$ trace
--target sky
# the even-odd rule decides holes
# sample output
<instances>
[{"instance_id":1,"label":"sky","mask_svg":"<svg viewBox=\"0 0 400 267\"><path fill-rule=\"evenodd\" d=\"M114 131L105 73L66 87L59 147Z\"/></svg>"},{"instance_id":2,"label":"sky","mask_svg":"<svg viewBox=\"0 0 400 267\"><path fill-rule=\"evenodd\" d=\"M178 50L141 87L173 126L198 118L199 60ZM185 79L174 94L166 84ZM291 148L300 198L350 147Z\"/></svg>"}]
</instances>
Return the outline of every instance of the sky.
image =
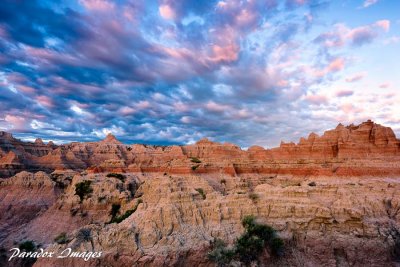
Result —
<instances>
[{"instance_id":1,"label":"sky","mask_svg":"<svg viewBox=\"0 0 400 267\"><path fill-rule=\"evenodd\" d=\"M335 128L337 124L359 123L368 119L392 128L400 136L400 13L400 1L394 0L259 0L174 0L117 0L77 0L73 1L3 0L0 6L0 130L10 132L20 139L33 140L38 137L46 141L53 140L59 143L100 140L109 132L125 143L170 144L189 144L205 137L215 141L235 143L244 148L254 145L269 147L278 146L281 140L295 141L311 132L322 134L324 130Z\"/></svg>"}]
</instances>

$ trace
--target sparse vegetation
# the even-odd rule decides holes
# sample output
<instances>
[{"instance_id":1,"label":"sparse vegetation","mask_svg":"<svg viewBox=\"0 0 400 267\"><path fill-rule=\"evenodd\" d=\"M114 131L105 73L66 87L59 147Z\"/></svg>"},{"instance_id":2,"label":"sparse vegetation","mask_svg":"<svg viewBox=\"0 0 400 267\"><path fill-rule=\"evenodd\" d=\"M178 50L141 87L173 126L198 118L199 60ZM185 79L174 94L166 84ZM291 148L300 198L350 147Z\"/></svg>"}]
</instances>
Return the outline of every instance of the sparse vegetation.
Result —
<instances>
[{"instance_id":1,"label":"sparse vegetation","mask_svg":"<svg viewBox=\"0 0 400 267\"><path fill-rule=\"evenodd\" d=\"M215 239L212 244L212 246L213 250L208 254L208 258L212 261L215 262L218 267L221 267L226 266L232 261L234 256L235 256L235 252L234 249L230 249L226 247L226 245L224 241L220 239Z\"/></svg>"},{"instance_id":2,"label":"sparse vegetation","mask_svg":"<svg viewBox=\"0 0 400 267\"><path fill-rule=\"evenodd\" d=\"M82 242L86 242L91 241L92 238L91 233L91 229L85 228L81 228L77 234L77 239L81 241Z\"/></svg>"},{"instance_id":3,"label":"sparse vegetation","mask_svg":"<svg viewBox=\"0 0 400 267\"><path fill-rule=\"evenodd\" d=\"M125 182L126 176L122 174L118 173L110 173L105 176L107 177L113 177L118 179L123 182Z\"/></svg>"},{"instance_id":4,"label":"sparse vegetation","mask_svg":"<svg viewBox=\"0 0 400 267\"><path fill-rule=\"evenodd\" d=\"M26 251L27 252L31 252L35 250L36 250L37 247L33 240L28 240L26 241L25 241L19 244L19 249L22 250Z\"/></svg>"},{"instance_id":5,"label":"sparse vegetation","mask_svg":"<svg viewBox=\"0 0 400 267\"><path fill-rule=\"evenodd\" d=\"M127 218L134 213L137 209L140 203L143 203L142 199L138 199L134 208L132 209L127 210L124 214L120 216L116 216L112 217L112 218L109 223L119 223L126 219Z\"/></svg>"},{"instance_id":6,"label":"sparse vegetation","mask_svg":"<svg viewBox=\"0 0 400 267\"><path fill-rule=\"evenodd\" d=\"M89 194L93 192L93 190L91 186L92 181L86 180L81 182L80 182L75 185L75 195L78 195L80 199L80 202L82 202L85 197L89 195Z\"/></svg>"},{"instance_id":7,"label":"sparse vegetation","mask_svg":"<svg viewBox=\"0 0 400 267\"><path fill-rule=\"evenodd\" d=\"M257 223L254 216L247 216L242 220L242 224L245 229L245 231L236 241L232 248L227 248L223 241L219 240L216 240L213 245L213 250L208 254L208 258L213 261L219 266L228 266L233 260L237 260L248 266L253 262L258 260L266 247L272 256L279 257L283 255L284 244L283 240L278 237L275 230L271 226Z\"/></svg>"},{"instance_id":8,"label":"sparse vegetation","mask_svg":"<svg viewBox=\"0 0 400 267\"><path fill-rule=\"evenodd\" d=\"M191 157L191 162L196 163L201 163L201 159L200 161L199 159L195 157Z\"/></svg>"},{"instance_id":9,"label":"sparse vegetation","mask_svg":"<svg viewBox=\"0 0 400 267\"><path fill-rule=\"evenodd\" d=\"M121 206L119 203L113 203L112 206L110 213L112 219L111 220L116 217L120 210Z\"/></svg>"},{"instance_id":10,"label":"sparse vegetation","mask_svg":"<svg viewBox=\"0 0 400 267\"><path fill-rule=\"evenodd\" d=\"M254 202L258 200L259 198L258 194L257 194L253 192L251 193L249 193L249 198Z\"/></svg>"},{"instance_id":11,"label":"sparse vegetation","mask_svg":"<svg viewBox=\"0 0 400 267\"><path fill-rule=\"evenodd\" d=\"M58 243L59 244L66 244L68 241L67 234L64 232L60 233L56 238L55 236L54 242Z\"/></svg>"},{"instance_id":12,"label":"sparse vegetation","mask_svg":"<svg viewBox=\"0 0 400 267\"><path fill-rule=\"evenodd\" d=\"M201 188L197 188L195 189L202 197L204 201L206 199L206 195L203 189Z\"/></svg>"},{"instance_id":13,"label":"sparse vegetation","mask_svg":"<svg viewBox=\"0 0 400 267\"><path fill-rule=\"evenodd\" d=\"M190 168L193 170L193 171L197 169L200 165L195 165Z\"/></svg>"},{"instance_id":14,"label":"sparse vegetation","mask_svg":"<svg viewBox=\"0 0 400 267\"><path fill-rule=\"evenodd\" d=\"M316 184L313 180L313 182L308 183L309 186L314 187L316 186Z\"/></svg>"}]
</instances>

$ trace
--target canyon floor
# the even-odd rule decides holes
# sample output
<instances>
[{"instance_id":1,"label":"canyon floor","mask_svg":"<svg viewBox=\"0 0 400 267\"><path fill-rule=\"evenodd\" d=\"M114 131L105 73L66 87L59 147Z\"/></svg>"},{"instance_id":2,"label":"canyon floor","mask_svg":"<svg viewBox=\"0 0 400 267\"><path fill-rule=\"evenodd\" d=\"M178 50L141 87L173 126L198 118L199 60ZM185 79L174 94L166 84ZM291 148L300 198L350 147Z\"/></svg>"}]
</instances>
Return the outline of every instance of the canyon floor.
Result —
<instances>
[{"instance_id":1,"label":"canyon floor","mask_svg":"<svg viewBox=\"0 0 400 267\"><path fill-rule=\"evenodd\" d=\"M98 142L61 145L22 142L5 133L0 136L0 163L3 177L0 182L0 266L217 266L207 257L216 239L222 239L231 248L244 231L241 219L253 214L259 223L272 226L284 242L284 253L279 257L273 257L266 249L252 266L399 266L400 254L400 142L389 128L368 121L358 126L339 126L320 137L312 134L297 144L282 144L279 148L270 150L254 147L245 151L231 144L221 144L202 139L195 145L162 147L139 145L128 146L120 143L112 136ZM30 261L19 259L9 260L11 248L19 246L27 241L32 241L35 246L50 251L62 251L67 248L77 251L102 251L101 257L87 260L80 258L41 258ZM242 266L240 262L234 261L228 266Z\"/></svg>"}]
</instances>

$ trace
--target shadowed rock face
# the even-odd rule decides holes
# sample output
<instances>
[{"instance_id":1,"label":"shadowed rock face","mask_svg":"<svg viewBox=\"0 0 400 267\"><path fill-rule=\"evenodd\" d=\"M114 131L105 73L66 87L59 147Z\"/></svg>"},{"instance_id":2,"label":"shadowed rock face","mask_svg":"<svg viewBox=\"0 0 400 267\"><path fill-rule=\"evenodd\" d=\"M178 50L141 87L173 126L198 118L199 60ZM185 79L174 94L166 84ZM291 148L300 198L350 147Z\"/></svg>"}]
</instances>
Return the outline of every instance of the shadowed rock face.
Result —
<instances>
[{"instance_id":1,"label":"shadowed rock face","mask_svg":"<svg viewBox=\"0 0 400 267\"><path fill-rule=\"evenodd\" d=\"M255 146L245 151L232 144L220 144L204 139L190 146L170 146L124 145L110 135L100 142L74 143L58 146L41 142L27 143L15 139L9 134L0 132L0 171L6 178L0 180L0 266L17 266L23 262L7 262L8 250L26 240L32 240L47 250L60 251L68 247L76 251L103 251L102 258L86 261L77 258L59 259L39 259L34 266L215 266L206 258L214 238L220 238L232 245L242 232L241 219L247 215L254 215L262 222L272 225L284 240L287 248L283 258L275 262L266 254L258 266L391 266L394 260L393 253L397 233L400 240L400 185L399 142L391 129L368 121L357 126L338 126L320 136L313 134L297 143L282 143L280 147L268 150ZM77 186L87 180L91 188L80 198L76 193ZM65 231L66 235L65 244L58 244L54 239ZM118 172L124 176L107 175L111 172Z\"/></svg>"},{"instance_id":2,"label":"shadowed rock face","mask_svg":"<svg viewBox=\"0 0 400 267\"><path fill-rule=\"evenodd\" d=\"M368 174L381 175L400 174L400 169L397 163L400 156L400 142L396 137L392 129L367 121L357 126L351 125L346 127L340 124L335 129L327 131L321 136L311 133L307 138L301 138L298 144L282 142L279 148L267 149L256 146L251 147L246 151L237 146L227 143L222 144L203 139L192 145L174 146L124 145L110 134L103 140L98 142L80 143L76 142L58 146L51 143L45 145L40 139L32 143L23 142L13 138L10 133L0 132L0 177L9 177L22 170L51 172L55 170L71 169L81 171L86 169L92 173L108 171L131 172L154 172L182 174L201 173L223 173L233 175L243 173L274 173L304 175L332 175L336 173L342 175L363 175Z\"/></svg>"}]
</instances>

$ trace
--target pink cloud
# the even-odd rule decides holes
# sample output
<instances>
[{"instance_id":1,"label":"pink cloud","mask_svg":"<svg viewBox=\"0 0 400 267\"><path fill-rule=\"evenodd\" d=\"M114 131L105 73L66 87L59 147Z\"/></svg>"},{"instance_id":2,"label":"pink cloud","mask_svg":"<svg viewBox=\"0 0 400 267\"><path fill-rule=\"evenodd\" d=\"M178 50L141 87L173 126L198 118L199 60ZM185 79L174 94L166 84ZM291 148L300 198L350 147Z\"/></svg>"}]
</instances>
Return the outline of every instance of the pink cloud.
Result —
<instances>
[{"instance_id":1,"label":"pink cloud","mask_svg":"<svg viewBox=\"0 0 400 267\"><path fill-rule=\"evenodd\" d=\"M347 80L345 81L350 83L355 82L361 80L363 77L364 79L365 74L361 73L357 73L359 74L356 74L352 76L348 77L344 80Z\"/></svg>"},{"instance_id":2,"label":"pink cloud","mask_svg":"<svg viewBox=\"0 0 400 267\"><path fill-rule=\"evenodd\" d=\"M316 39L316 41L322 43L326 47L341 47L347 44L358 45L362 45L370 42L379 36L380 31L389 31L390 27L390 20L379 20L372 24L358 27L354 28L349 28L343 24L336 24L333 31L323 33L319 35Z\"/></svg>"},{"instance_id":3,"label":"pink cloud","mask_svg":"<svg viewBox=\"0 0 400 267\"><path fill-rule=\"evenodd\" d=\"M211 61L222 62L229 62L236 61L238 58L239 48L237 45L233 44L228 44L230 45L222 46L216 45L212 46L212 50L213 54L210 58Z\"/></svg>"},{"instance_id":4,"label":"pink cloud","mask_svg":"<svg viewBox=\"0 0 400 267\"><path fill-rule=\"evenodd\" d=\"M344 58L336 58L328 65L327 70L329 72L337 72L343 69L345 65L345 61Z\"/></svg>"},{"instance_id":5,"label":"pink cloud","mask_svg":"<svg viewBox=\"0 0 400 267\"><path fill-rule=\"evenodd\" d=\"M216 103L213 101L209 101L205 106L206 109L213 112L222 112L226 111L230 109L230 106Z\"/></svg>"},{"instance_id":6,"label":"pink cloud","mask_svg":"<svg viewBox=\"0 0 400 267\"><path fill-rule=\"evenodd\" d=\"M345 103L340 106L341 111L342 111L346 114L351 114L360 113L364 111L364 109L360 107L357 107L350 103Z\"/></svg>"},{"instance_id":7,"label":"pink cloud","mask_svg":"<svg viewBox=\"0 0 400 267\"><path fill-rule=\"evenodd\" d=\"M363 4L363 8L366 8L377 3L379 0L365 0Z\"/></svg>"},{"instance_id":8,"label":"pink cloud","mask_svg":"<svg viewBox=\"0 0 400 267\"><path fill-rule=\"evenodd\" d=\"M378 21L374 24L377 26L381 28L385 31L388 32L390 28L390 21L388 20L382 20Z\"/></svg>"},{"instance_id":9,"label":"pink cloud","mask_svg":"<svg viewBox=\"0 0 400 267\"><path fill-rule=\"evenodd\" d=\"M326 96L322 95L308 95L304 97L305 100L313 104L318 105L327 104L328 102L328 98Z\"/></svg>"},{"instance_id":10,"label":"pink cloud","mask_svg":"<svg viewBox=\"0 0 400 267\"><path fill-rule=\"evenodd\" d=\"M11 124L13 129L19 129L17 130L25 129L26 121L25 117L13 115L7 114L4 119L7 122Z\"/></svg>"},{"instance_id":11,"label":"pink cloud","mask_svg":"<svg viewBox=\"0 0 400 267\"><path fill-rule=\"evenodd\" d=\"M176 15L175 11L174 11L170 5L166 4L163 4L159 6L159 12L162 17L166 19L172 20L175 19Z\"/></svg>"},{"instance_id":12,"label":"pink cloud","mask_svg":"<svg viewBox=\"0 0 400 267\"><path fill-rule=\"evenodd\" d=\"M149 101L139 101L135 106L136 108L141 109L147 109L151 107L151 105Z\"/></svg>"},{"instance_id":13,"label":"pink cloud","mask_svg":"<svg viewBox=\"0 0 400 267\"><path fill-rule=\"evenodd\" d=\"M79 1L86 9L90 10L103 11L108 11L114 9L114 3L104 0L81 0Z\"/></svg>"},{"instance_id":14,"label":"pink cloud","mask_svg":"<svg viewBox=\"0 0 400 267\"><path fill-rule=\"evenodd\" d=\"M42 96L38 96L35 98L37 102L43 106L50 108L54 107L54 103L51 98L47 96L41 95Z\"/></svg>"},{"instance_id":15,"label":"pink cloud","mask_svg":"<svg viewBox=\"0 0 400 267\"><path fill-rule=\"evenodd\" d=\"M347 97L352 95L355 93L351 90L344 90L336 92L335 96L340 97Z\"/></svg>"},{"instance_id":16,"label":"pink cloud","mask_svg":"<svg viewBox=\"0 0 400 267\"><path fill-rule=\"evenodd\" d=\"M127 115L131 115L135 113L136 111L136 110L130 107L125 107L127 106L123 107L118 111L121 113L121 114L126 116Z\"/></svg>"},{"instance_id":17,"label":"pink cloud","mask_svg":"<svg viewBox=\"0 0 400 267\"><path fill-rule=\"evenodd\" d=\"M380 84L379 87L380 88L385 89L390 87L390 83L382 83L384 84Z\"/></svg>"}]
</instances>

